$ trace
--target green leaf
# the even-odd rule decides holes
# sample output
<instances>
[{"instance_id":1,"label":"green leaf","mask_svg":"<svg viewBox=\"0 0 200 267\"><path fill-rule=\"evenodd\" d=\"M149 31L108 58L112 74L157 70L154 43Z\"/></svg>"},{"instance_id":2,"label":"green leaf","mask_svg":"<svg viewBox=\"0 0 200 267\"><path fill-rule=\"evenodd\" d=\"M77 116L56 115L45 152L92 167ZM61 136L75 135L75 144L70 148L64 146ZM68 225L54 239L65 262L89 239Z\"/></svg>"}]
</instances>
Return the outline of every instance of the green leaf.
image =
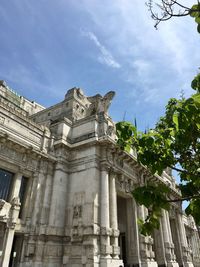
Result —
<instances>
[{"instance_id":1,"label":"green leaf","mask_svg":"<svg viewBox=\"0 0 200 267\"><path fill-rule=\"evenodd\" d=\"M199 12L200 6L200 5L196 4L195 5L194 4L190 10L190 16L193 17L197 17L198 16L200 11Z\"/></svg>"},{"instance_id":2,"label":"green leaf","mask_svg":"<svg viewBox=\"0 0 200 267\"><path fill-rule=\"evenodd\" d=\"M200 33L200 24L198 24L197 29L198 33Z\"/></svg>"},{"instance_id":3,"label":"green leaf","mask_svg":"<svg viewBox=\"0 0 200 267\"><path fill-rule=\"evenodd\" d=\"M200 24L200 14L199 16L195 18L195 22L198 24Z\"/></svg>"},{"instance_id":4,"label":"green leaf","mask_svg":"<svg viewBox=\"0 0 200 267\"><path fill-rule=\"evenodd\" d=\"M175 123L176 127L177 131L178 130L179 124L178 118L178 114L176 112L173 116L173 122Z\"/></svg>"}]
</instances>

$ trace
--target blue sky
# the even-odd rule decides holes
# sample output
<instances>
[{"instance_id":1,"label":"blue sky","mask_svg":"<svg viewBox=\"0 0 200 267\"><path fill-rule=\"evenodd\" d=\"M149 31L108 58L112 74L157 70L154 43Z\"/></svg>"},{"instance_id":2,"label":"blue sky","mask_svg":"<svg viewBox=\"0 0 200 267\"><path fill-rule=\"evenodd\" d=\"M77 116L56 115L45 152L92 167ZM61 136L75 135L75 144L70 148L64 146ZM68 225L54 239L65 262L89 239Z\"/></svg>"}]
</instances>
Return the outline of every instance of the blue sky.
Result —
<instances>
[{"instance_id":1,"label":"blue sky","mask_svg":"<svg viewBox=\"0 0 200 267\"><path fill-rule=\"evenodd\" d=\"M165 104L170 97L178 97L182 89L187 97L191 93L190 82L200 66L200 55L199 51L200 37L196 31L196 26L191 18L176 19L160 25L157 31L153 27L154 23L151 19L143 0L61 0L0 0L0 78L6 81L9 86L20 94L47 107L62 101L67 90L75 86L81 87L88 96L98 93L104 94L110 90L117 91L109 112L115 121L122 120L126 113L125 119L134 121L134 117L137 116L137 122L140 128L151 127L163 112ZM187 0L188 4L195 2Z\"/></svg>"}]
</instances>

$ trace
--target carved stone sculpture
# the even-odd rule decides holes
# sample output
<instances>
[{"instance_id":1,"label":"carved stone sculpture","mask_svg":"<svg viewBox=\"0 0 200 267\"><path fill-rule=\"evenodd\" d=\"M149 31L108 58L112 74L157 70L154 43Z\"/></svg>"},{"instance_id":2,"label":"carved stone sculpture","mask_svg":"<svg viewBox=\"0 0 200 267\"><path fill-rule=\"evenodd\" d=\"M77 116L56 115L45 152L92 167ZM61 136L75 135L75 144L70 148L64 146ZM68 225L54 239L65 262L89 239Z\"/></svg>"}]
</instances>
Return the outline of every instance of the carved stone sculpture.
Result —
<instances>
[{"instance_id":1,"label":"carved stone sculpture","mask_svg":"<svg viewBox=\"0 0 200 267\"><path fill-rule=\"evenodd\" d=\"M108 109L115 94L115 92L114 91L110 91L102 97L100 94L98 94L92 97L88 97L88 99L91 103L91 105L89 109L91 114L97 114L102 112L107 113L108 111Z\"/></svg>"}]
</instances>

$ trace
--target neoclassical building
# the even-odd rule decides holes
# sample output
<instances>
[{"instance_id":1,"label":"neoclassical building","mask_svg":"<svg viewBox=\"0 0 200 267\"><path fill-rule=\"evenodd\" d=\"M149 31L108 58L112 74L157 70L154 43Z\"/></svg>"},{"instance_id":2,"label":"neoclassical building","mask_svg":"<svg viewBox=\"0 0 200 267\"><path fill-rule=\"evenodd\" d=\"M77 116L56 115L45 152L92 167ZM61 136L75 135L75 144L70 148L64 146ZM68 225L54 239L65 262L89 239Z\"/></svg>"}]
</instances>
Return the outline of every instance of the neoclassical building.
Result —
<instances>
[{"instance_id":1,"label":"neoclassical building","mask_svg":"<svg viewBox=\"0 0 200 267\"><path fill-rule=\"evenodd\" d=\"M200 267L200 244L198 232L193 219L184 215L179 204L173 204L169 212L163 210L160 229L155 231L151 236L146 237L141 235L138 230L137 218L144 218L148 211L142 206L137 206L130 192L137 185L150 178L167 184L171 190L172 197L180 196L175 181L168 171L164 172L162 176L151 176L147 169L137 163L137 159L134 153L130 154L120 150L116 144L115 125L107 112L115 92L110 92L103 97L99 95L92 97L85 96L80 88L73 88L68 91L63 101L49 108L45 108L33 101L29 101L10 89L4 82L0 80L0 267L118 267L122 266L131 267Z\"/></svg>"}]
</instances>

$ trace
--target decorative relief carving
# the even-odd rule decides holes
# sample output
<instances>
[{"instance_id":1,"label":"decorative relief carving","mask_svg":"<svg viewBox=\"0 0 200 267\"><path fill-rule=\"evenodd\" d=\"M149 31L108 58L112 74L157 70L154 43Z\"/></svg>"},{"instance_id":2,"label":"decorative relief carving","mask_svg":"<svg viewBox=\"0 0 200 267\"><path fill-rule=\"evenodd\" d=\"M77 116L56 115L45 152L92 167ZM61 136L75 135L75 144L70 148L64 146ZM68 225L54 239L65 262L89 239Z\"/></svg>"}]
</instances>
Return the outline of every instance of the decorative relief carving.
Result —
<instances>
[{"instance_id":1,"label":"decorative relief carving","mask_svg":"<svg viewBox=\"0 0 200 267\"><path fill-rule=\"evenodd\" d=\"M26 254L25 255L29 257L33 257L35 254L35 244L29 244L27 245Z\"/></svg>"},{"instance_id":2,"label":"decorative relief carving","mask_svg":"<svg viewBox=\"0 0 200 267\"><path fill-rule=\"evenodd\" d=\"M5 120L5 117L0 116L0 124L4 124Z\"/></svg>"},{"instance_id":3,"label":"decorative relief carving","mask_svg":"<svg viewBox=\"0 0 200 267\"><path fill-rule=\"evenodd\" d=\"M107 132L106 132L108 136L112 137L115 133L115 127L113 125L109 125L107 129Z\"/></svg>"},{"instance_id":4,"label":"decorative relief carving","mask_svg":"<svg viewBox=\"0 0 200 267\"><path fill-rule=\"evenodd\" d=\"M101 235L106 236L111 236L112 234L112 229L110 228L105 227L101 227L100 229Z\"/></svg>"},{"instance_id":5,"label":"decorative relief carving","mask_svg":"<svg viewBox=\"0 0 200 267\"><path fill-rule=\"evenodd\" d=\"M15 146L11 143L7 142L5 143L0 143L0 147L1 155L5 156L5 157L10 159L8 160L13 160L19 162L19 165L23 165L22 164L26 166L26 168L35 169L37 168L37 159L32 158L35 156L33 153L29 153L29 151L24 149L17 145L18 146Z\"/></svg>"},{"instance_id":6,"label":"decorative relief carving","mask_svg":"<svg viewBox=\"0 0 200 267\"><path fill-rule=\"evenodd\" d=\"M129 179L122 175L119 175L116 181L117 188L119 191L123 191L125 193L129 193L133 190L134 186L134 184L133 180Z\"/></svg>"},{"instance_id":7,"label":"decorative relief carving","mask_svg":"<svg viewBox=\"0 0 200 267\"><path fill-rule=\"evenodd\" d=\"M74 206L73 214L73 218L81 218L82 216L82 206L78 205L80 206L76 205L78 206Z\"/></svg>"},{"instance_id":8,"label":"decorative relief carving","mask_svg":"<svg viewBox=\"0 0 200 267\"><path fill-rule=\"evenodd\" d=\"M0 199L0 221L6 221L4 220L8 219L11 206L11 204L2 199Z\"/></svg>"}]
</instances>

